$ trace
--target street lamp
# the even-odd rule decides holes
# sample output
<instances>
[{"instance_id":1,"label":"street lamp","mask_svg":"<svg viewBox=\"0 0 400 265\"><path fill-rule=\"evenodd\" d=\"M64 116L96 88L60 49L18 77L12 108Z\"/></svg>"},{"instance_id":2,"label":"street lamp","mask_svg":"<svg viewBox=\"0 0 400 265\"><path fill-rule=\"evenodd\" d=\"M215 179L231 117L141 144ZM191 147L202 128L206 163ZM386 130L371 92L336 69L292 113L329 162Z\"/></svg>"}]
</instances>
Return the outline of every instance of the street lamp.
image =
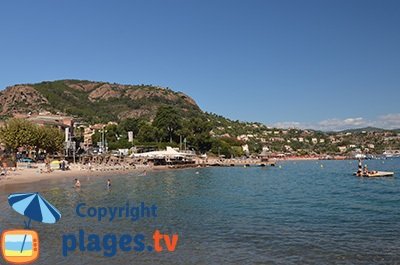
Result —
<instances>
[{"instance_id":1,"label":"street lamp","mask_svg":"<svg viewBox=\"0 0 400 265\"><path fill-rule=\"evenodd\" d=\"M107 133L107 129L106 131L103 127L102 131L101 142L101 152L104 153L106 149L105 145L106 141L105 137L105 133Z\"/></svg>"}]
</instances>

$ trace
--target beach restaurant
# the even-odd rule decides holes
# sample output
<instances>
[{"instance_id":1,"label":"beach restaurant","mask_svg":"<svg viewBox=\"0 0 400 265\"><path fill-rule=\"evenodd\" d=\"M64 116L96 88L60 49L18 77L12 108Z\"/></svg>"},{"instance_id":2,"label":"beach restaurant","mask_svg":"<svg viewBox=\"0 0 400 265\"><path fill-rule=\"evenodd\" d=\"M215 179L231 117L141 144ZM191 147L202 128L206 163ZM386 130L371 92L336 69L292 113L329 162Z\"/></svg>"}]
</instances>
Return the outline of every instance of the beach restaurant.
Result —
<instances>
[{"instance_id":1,"label":"beach restaurant","mask_svg":"<svg viewBox=\"0 0 400 265\"><path fill-rule=\"evenodd\" d=\"M130 155L131 158L144 159L148 161L153 162L154 165L166 165L189 164L194 164L195 162L193 159L195 155L194 153L181 152L171 147L167 146L166 150L146 152L142 153L134 153Z\"/></svg>"}]
</instances>

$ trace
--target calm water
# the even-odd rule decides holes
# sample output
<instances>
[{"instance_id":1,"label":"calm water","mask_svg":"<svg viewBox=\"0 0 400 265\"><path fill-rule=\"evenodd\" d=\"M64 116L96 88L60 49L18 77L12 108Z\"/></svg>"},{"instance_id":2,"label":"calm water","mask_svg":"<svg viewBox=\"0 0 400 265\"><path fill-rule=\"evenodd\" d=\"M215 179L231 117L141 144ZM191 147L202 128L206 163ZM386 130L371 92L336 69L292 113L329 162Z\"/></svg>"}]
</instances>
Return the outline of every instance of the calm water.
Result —
<instances>
[{"instance_id":1,"label":"calm water","mask_svg":"<svg viewBox=\"0 0 400 265\"><path fill-rule=\"evenodd\" d=\"M7 186L0 189L0 229L20 228L24 219L10 208L7 202L7 195L12 192L39 191L63 213L62 219L55 225L46 225L33 222L33 228L39 232L41 241L41 255L38 264L253 264L400 264L400 159L380 161L368 161L369 168L397 172L397 177L373 179L356 178L350 174L357 168L356 161L331 161L283 162L274 168L210 168L150 173L146 176L112 176L113 186L111 193L105 190L106 178L100 177L82 178L82 190L77 191L72 188L72 180L39 182L33 185ZM166 233L178 233L180 237L176 251L172 253L136 252L125 253L120 251L112 258L103 258L103 252L75 252L62 258L62 236L67 233L77 234L79 229L102 236L109 233L120 235L142 233L150 240L153 230L158 229ZM157 204L159 217L155 219L145 219L135 222L125 219L108 222L76 217L75 206L82 201L91 206L106 206L115 207L124 206L127 200L133 203Z\"/></svg>"}]
</instances>

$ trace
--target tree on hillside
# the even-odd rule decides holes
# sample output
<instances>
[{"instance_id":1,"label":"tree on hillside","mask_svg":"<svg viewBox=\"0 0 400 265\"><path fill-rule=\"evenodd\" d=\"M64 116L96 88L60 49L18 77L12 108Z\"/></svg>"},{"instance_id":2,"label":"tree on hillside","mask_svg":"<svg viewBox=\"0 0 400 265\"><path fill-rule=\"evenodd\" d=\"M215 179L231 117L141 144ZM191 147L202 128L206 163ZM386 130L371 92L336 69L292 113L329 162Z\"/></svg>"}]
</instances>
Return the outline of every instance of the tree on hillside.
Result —
<instances>
[{"instance_id":1,"label":"tree on hillside","mask_svg":"<svg viewBox=\"0 0 400 265\"><path fill-rule=\"evenodd\" d=\"M188 126L194 135L195 134L208 133L210 132L212 128L212 124L204 117L197 116L199 117L194 117L189 120L189 126Z\"/></svg>"},{"instance_id":2,"label":"tree on hillside","mask_svg":"<svg viewBox=\"0 0 400 265\"><path fill-rule=\"evenodd\" d=\"M174 107L168 106L163 106L158 109L156 116L153 122L153 126L163 131L164 133L164 139L169 139L169 142L172 143L173 139L178 137L177 136L176 132L182 127L182 119L178 112Z\"/></svg>"},{"instance_id":3,"label":"tree on hillside","mask_svg":"<svg viewBox=\"0 0 400 265\"><path fill-rule=\"evenodd\" d=\"M120 131L126 133L130 131L132 131L135 137L138 133L140 128L141 122L141 120L139 119L132 118L128 118L126 119L121 121L118 126Z\"/></svg>"},{"instance_id":4,"label":"tree on hillside","mask_svg":"<svg viewBox=\"0 0 400 265\"><path fill-rule=\"evenodd\" d=\"M230 144L220 139L213 139L211 151L212 153L216 154L229 158L232 156L232 149Z\"/></svg>"},{"instance_id":5,"label":"tree on hillside","mask_svg":"<svg viewBox=\"0 0 400 265\"><path fill-rule=\"evenodd\" d=\"M190 120L186 122L184 127L190 132L186 137L188 142L197 150L201 153L204 153L210 150L212 146L212 140L210 134L212 127L211 123L204 117L194 117L190 119Z\"/></svg>"},{"instance_id":6,"label":"tree on hillside","mask_svg":"<svg viewBox=\"0 0 400 265\"><path fill-rule=\"evenodd\" d=\"M158 137L160 133L159 129L158 129L150 124L148 123L146 123L141 126L137 136L136 138L139 142L143 143L148 142L156 142L158 141Z\"/></svg>"},{"instance_id":7,"label":"tree on hillside","mask_svg":"<svg viewBox=\"0 0 400 265\"><path fill-rule=\"evenodd\" d=\"M188 140L200 153L205 153L211 149L213 141L209 133L200 133L202 134L197 134L192 137L189 137Z\"/></svg>"}]
</instances>

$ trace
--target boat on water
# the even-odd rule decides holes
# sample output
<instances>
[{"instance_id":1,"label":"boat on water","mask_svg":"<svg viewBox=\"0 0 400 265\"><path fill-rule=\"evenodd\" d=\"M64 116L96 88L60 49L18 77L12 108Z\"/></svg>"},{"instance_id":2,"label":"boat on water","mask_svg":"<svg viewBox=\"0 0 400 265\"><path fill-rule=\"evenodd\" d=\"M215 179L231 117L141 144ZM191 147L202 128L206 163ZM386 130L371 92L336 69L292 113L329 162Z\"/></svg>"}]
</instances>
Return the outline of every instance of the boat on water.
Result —
<instances>
[{"instance_id":1,"label":"boat on water","mask_svg":"<svg viewBox=\"0 0 400 265\"><path fill-rule=\"evenodd\" d=\"M400 150L386 150L383 154L383 156L387 159L396 158L400 158Z\"/></svg>"},{"instance_id":2,"label":"boat on water","mask_svg":"<svg viewBox=\"0 0 400 265\"><path fill-rule=\"evenodd\" d=\"M357 174L357 172L353 173L353 175L361 177L389 177L394 175L394 172L380 171L371 171L367 173Z\"/></svg>"}]
</instances>

